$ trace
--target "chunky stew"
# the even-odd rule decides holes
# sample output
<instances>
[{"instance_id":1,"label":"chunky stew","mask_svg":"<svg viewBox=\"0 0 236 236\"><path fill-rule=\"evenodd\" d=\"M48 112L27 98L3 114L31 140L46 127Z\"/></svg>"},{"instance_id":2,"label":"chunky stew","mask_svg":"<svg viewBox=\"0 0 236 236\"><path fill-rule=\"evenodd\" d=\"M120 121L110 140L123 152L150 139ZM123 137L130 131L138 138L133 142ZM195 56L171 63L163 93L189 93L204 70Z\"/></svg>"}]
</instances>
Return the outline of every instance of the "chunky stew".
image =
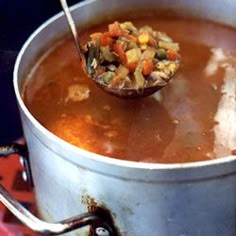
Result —
<instances>
[{"instance_id":1,"label":"chunky stew","mask_svg":"<svg viewBox=\"0 0 236 236\"><path fill-rule=\"evenodd\" d=\"M108 30L104 32L95 32L90 35L90 41L86 44L88 49L86 49L88 61L87 66L87 73L98 82L106 85L112 88L121 89L143 89L147 87L158 86L163 86L167 85L170 79L178 69L180 61L179 48L179 44L175 42L168 36L165 33L158 31L147 25L137 28L131 21L121 22L116 21L108 25Z\"/></svg>"}]
</instances>

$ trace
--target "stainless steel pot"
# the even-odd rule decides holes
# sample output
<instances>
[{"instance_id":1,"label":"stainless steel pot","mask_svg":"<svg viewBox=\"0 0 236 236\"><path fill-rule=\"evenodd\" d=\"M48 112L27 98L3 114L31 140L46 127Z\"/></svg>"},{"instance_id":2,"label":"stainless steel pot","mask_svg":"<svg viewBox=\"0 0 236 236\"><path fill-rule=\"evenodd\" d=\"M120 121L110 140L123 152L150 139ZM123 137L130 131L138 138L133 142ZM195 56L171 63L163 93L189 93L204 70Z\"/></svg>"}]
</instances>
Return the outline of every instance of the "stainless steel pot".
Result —
<instances>
[{"instance_id":1,"label":"stainless steel pot","mask_svg":"<svg viewBox=\"0 0 236 236\"><path fill-rule=\"evenodd\" d=\"M66 218L86 212L101 208L108 210L117 230L119 235L138 236L148 235L163 236L236 236L236 156L230 156L220 159L202 162L179 164L156 164L138 163L113 159L87 152L69 144L55 136L39 124L26 108L20 95L22 82L32 66L32 62L56 41L68 32L67 24L64 15L60 13L46 22L32 34L23 47L17 59L14 72L14 85L21 115L24 132L28 147L31 168L39 211L43 219L51 222L60 221ZM236 28L236 2L232 0L220 1L202 0L196 1L182 0L175 2L168 0L155 1L151 0L131 0L127 1L109 0L89 0L76 5L72 9L75 21L82 26L88 24L93 16L101 15L108 18L111 13L120 12L123 7L140 9L149 8L168 9L189 15L221 22ZM88 235L87 230L83 231L76 231L73 235Z\"/></svg>"}]
</instances>

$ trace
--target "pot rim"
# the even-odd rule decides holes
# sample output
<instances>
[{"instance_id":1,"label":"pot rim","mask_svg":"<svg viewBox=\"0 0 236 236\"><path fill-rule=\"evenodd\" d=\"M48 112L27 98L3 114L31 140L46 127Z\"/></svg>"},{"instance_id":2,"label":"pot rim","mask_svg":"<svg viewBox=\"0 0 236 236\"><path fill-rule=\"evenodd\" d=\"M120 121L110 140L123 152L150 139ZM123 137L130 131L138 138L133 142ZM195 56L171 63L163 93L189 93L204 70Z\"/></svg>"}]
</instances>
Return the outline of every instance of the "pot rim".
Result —
<instances>
[{"instance_id":1,"label":"pot rim","mask_svg":"<svg viewBox=\"0 0 236 236\"><path fill-rule=\"evenodd\" d=\"M51 132L38 122L30 112L25 105L21 96L18 81L18 74L21 62L25 52L27 51L28 47L33 40L41 31L55 21L63 16L64 12L60 12L55 15L47 20L36 29L28 38L23 45L18 55L14 66L13 77L13 82L15 94L19 105L23 112L33 125L37 129L45 136L57 143L59 145L65 146L67 149L84 157L105 164L109 164L118 166L123 167L141 169L149 169L153 170L158 169L166 170L177 169L189 169L223 164L224 163L228 163L236 161L236 155L231 155L215 159L203 161L194 162L176 163L151 163L130 161L119 159L114 158L98 154L82 149L63 140ZM78 3L69 8L73 11L82 6L95 2L97 0L86 0L86 1Z\"/></svg>"}]
</instances>

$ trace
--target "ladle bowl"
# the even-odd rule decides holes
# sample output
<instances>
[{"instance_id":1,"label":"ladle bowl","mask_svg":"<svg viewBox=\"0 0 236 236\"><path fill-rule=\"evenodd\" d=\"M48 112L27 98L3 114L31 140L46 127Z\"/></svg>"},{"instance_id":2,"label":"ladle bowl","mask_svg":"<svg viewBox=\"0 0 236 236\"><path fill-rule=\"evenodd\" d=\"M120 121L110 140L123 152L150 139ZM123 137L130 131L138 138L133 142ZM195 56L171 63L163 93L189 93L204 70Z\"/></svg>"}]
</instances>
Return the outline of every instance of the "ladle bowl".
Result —
<instances>
[{"instance_id":1,"label":"ladle bowl","mask_svg":"<svg viewBox=\"0 0 236 236\"><path fill-rule=\"evenodd\" d=\"M126 88L112 87L104 83L102 83L94 73L90 73L88 67L89 69L90 65L94 58L92 57L94 56L89 53L84 54L83 48L79 39L78 34L76 27L76 25L71 14L66 0L60 0L62 8L64 12L75 43L76 48L80 59L84 61L86 65L85 71L86 71L88 76L95 82L97 86L110 94L120 98L128 99L131 98L139 98L148 96L158 91L166 86L169 82L172 77L171 75L168 80L164 80L151 86L145 86L142 88ZM89 43L87 46L89 52Z\"/></svg>"}]
</instances>

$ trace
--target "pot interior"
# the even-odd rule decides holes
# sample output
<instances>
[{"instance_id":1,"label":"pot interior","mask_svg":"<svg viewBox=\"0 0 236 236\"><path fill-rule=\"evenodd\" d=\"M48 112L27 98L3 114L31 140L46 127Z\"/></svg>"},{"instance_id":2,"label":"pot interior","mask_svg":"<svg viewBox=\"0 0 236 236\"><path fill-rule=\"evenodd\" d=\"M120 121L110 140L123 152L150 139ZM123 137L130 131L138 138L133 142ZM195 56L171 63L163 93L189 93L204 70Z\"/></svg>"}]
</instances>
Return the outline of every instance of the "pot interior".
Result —
<instances>
[{"instance_id":1,"label":"pot interior","mask_svg":"<svg viewBox=\"0 0 236 236\"><path fill-rule=\"evenodd\" d=\"M116 19L124 19L128 15L128 19L133 20L139 25L146 23L150 24L173 36L179 43L183 51L182 60L182 67L171 85L165 91L143 101L129 103L108 97L95 89L93 85L89 84L93 89L95 96L91 98L91 103L96 100L96 96L100 98L101 102L95 109L106 109L97 116L105 116L106 110L116 107L115 114L122 116L125 121L129 121L128 125L123 127L124 130L134 127L133 133L129 135L129 139L123 139L123 147L119 142L113 148L111 144L113 137L121 128L106 133L106 138L100 142L108 144L101 151L85 148L87 150L101 155L119 159L126 143L132 148L125 153L131 153L128 161L159 163L176 163L197 162L221 157L230 158L235 154L236 126L235 77L236 73L235 18L233 11L235 3L229 1L222 7L221 1L215 1L214 5L209 1L200 2L180 1L174 5L172 1L144 1L134 1L122 2L121 1L86 1L72 8L73 16L80 30L82 40L86 41L88 34L98 27L104 29L100 22L110 22ZM38 88L42 81L34 79L42 74L36 72L40 66L44 65L47 71L55 59L57 65L63 60L68 60L75 67L77 56L70 39L61 43L61 38L68 38L68 27L63 15L59 14L48 21L35 31L26 43L18 57L15 69L14 83L18 99L22 110L32 113L41 124L45 125L46 120L43 111L40 118L37 111L32 108L38 105L30 101L30 97ZM46 128L63 139L79 147L79 145L56 132L57 128ZM92 122L93 129L97 128L98 123L91 120L91 116L87 111L84 118L87 123ZM147 140L150 135L155 136L157 149L149 151L152 147L146 146L155 140ZM122 146L122 150L113 155L109 152L116 146ZM176 144L182 144L187 143L185 156L183 150ZM163 128L156 131L155 124L164 119L168 124L159 122L158 126ZM118 111L124 108L132 112L123 115ZM112 123L106 124L102 120L99 124L104 129ZM132 143L140 129L138 143ZM147 122L138 117L146 113ZM51 74L58 76L62 74L62 70ZM138 144L143 142L147 141L142 149ZM79 76L83 77L82 72L75 71ZM140 123L140 127L135 127L133 123ZM24 99L29 98L23 102L21 96L23 94ZM154 155L159 156L158 160L154 159ZM71 109L75 108L75 104L71 104ZM194 90L187 91L192 86ZM97 18L90 18L93 14ZM109 100L108 105L103 102ZM152 107L151 111L145 107ZM72 118L68 122L73 121L74 113ZM133 116L137 119L128 119ZM174 136L179 132L179 137ZM207 141L203 136L208 136ZM46 110L53 107L45 107ZM52 124L58 123L52 120ZM76 129L81 130L80 125ZM101 131L95 131L101 135ZM178 128L184 126L183 130ZM126 133L122 135L127 138ZM31 87L27 92L27 87ZM62 118L62 123L66 121ZM79 124L78 120L74 123Z\"/></svg>"}]
</instances>

